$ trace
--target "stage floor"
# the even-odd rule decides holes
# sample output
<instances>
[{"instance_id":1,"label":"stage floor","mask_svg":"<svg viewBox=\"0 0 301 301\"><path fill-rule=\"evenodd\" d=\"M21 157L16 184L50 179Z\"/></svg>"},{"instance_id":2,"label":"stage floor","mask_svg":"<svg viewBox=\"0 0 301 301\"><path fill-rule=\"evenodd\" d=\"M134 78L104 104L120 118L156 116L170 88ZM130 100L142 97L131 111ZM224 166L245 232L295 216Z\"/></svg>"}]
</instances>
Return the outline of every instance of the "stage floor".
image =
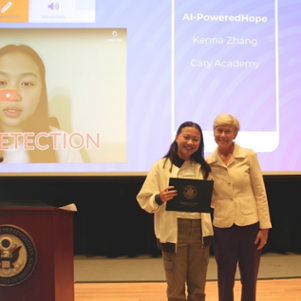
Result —
<instances>
[{"instance_id":1,"label":"stage floor","mask_svg":"<svg viewBox=\"0 0 301 301\"><path fill-rule=\"evenodd\" d=\"M135 283L75 283L75 301L166 301L166 284L162 282L158 283ZM300 277L295 279L285 279L263 280L259 280L257 284L257 301L301 301L301 281ZM206 285L206 301L218 301L217 290L217 285L216 281L208 281ZM235 284L234 293L234 301L240 301L240 284L237 280Z\"/></svg>"},{"instance_id":2,"label":"stage floor","mask_svg":"<svg viewBox=\"0 0 301 301\"><path fill-rule=\"evenodd\" d=\"M76 255L74 262L75 283L88 282L165 282L165 278L162 261L161 257L155 258L145 255L137 256L133 258L121 257L114 258L100 257L89 257L85 255ZM258 279L276 279L297 278L301 278L301 254L290 253L286 254L266 253L262 255ZM207 277L208 281L214 281L217 279L216 274L216 265L214 257L210 256ZM239 279L239 274L237 271L236 279ZM301 293L300 300L301 301Z\"/></svg>"}]
</instances>

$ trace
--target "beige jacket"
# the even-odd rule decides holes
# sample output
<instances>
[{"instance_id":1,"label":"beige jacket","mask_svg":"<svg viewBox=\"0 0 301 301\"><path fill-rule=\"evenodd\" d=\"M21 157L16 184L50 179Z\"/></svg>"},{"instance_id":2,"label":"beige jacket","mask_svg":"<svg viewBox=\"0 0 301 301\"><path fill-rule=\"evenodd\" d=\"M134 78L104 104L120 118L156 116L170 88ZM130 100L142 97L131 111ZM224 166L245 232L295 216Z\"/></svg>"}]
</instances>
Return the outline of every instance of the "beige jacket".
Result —
<instances>
[{"instance_id":1,"label":"beige jacket","mask_svg":"<svg viewBox=\"0 0 301 301\"><path fill-rule=\"evenodd\" d=\"M225 228L230 227L234 224L241 226L253 224L259 221L261 229L272 228L271 224L268 204L266 192L261 170L257 158L256 153L251 150L243 148L235 143L234 151L229 161L227 167L218 156L217 149L205 159L210 165L212 170L211 174L214 180L214 189L212 201L212 208L214 208L214 216L213 225L220 228Z\"/></svg>"},{"instance_id":2,"label":"beige jacket","mask_svg":"<svg viewBox=\"0 0 301 301\"><path fill-rule=\"evenodd\" d=\"M169 186L169 177L176 177L180 169L174 165L172 167L172 171L170 172L171 163L169 159L163 169L165 158L157 161L149 172L143 185L137 197L137 200L141 208L150 213L154 213L154 217L155 235L161 244L168 243L177 244L177 235L178 231L177 226L177 213L172 211L165 211L166 203L158 205L155 200L155 196L161 192L164 189ZM213 232L210 213L201 213L201 217L203 237L212 236ZM200 164L193 162L195 170L196 179L203 179L203 175L200 168Z\"/></svg>"}]
</instances>

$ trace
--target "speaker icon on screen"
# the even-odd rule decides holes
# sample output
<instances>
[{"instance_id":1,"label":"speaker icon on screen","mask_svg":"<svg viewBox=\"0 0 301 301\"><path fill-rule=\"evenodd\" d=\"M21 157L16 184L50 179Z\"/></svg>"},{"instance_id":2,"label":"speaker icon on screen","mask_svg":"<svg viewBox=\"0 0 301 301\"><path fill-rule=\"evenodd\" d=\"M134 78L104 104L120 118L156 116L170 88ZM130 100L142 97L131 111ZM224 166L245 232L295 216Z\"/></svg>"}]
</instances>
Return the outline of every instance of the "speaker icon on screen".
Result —
<instances>
[{"instance_id":1,"label":"speaker icon on screen","mask_svg":"<svg viewBox=\"0 0 301 301\"><path fill-rule=\"evenodd\" d=\"M48 5L48 8L52 10L58 10L59 8L59 3L55 2L56 3L52 3Z\"/></svg>"}]
</instances>

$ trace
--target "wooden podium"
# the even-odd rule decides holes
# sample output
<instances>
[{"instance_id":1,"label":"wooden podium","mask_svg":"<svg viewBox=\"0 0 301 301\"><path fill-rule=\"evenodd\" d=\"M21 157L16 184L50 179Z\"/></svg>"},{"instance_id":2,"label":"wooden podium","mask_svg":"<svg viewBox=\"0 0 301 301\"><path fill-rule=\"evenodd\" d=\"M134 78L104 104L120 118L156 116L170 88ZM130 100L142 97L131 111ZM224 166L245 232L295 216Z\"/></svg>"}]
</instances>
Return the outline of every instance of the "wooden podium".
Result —
<instances>
[{"instance_id":1,"label":"wooden podium","mask_svg":"<svg viewBox=\"0 0 301 301\"><path fill-rule=\"evenodd\" d=\"M0 277L0 299L7 301L74 301L74 277L73 222L73 212L59 209L52 207L0 207L0 231L2 226L6 225L19 228L26 232L31 238L34 243L36 251L36 259L34 267L29 277L22 282L12 285L5 285L6 277ZM9 236L0 232L0 248L2 236L2 248L5 249L5 239L9 242ZM3 268L2 272L7 272ZM4 254L2 250L2 259Z\"/></svg>"}]
</instances>

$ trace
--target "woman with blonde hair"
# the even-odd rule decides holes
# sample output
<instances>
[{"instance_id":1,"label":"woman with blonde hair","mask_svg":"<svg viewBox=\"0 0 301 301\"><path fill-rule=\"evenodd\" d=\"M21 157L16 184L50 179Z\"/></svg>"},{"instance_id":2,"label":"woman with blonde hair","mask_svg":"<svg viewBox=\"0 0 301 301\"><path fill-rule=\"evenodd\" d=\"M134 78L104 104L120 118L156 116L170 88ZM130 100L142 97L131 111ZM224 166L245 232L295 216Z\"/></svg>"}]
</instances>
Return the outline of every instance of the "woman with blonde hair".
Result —
<instances>
[{"instance_id":1,"label":"woman with blonde hair","mask_svg":"<svg viewBox=\"0 0 301 301\"><path fill-rule=\"evenodd\" d=\"M211 174L214 180L214 190L212 200L212 206L214 210L213 226L214 230L214 251L218 268L219 301L234 301L233 291L237 262L240 270L242 288L241 301L256 301L256 286L261 250L267 242L269 229L271 225L268 202L262 174L257 157L254 151L242 147L235 143L235 139L240 129L240 125L237 118L227 113L224 113L216 117L213 125L214 135L217 147L206 159L211 168Z\"/></svg>"}]
</instances>

